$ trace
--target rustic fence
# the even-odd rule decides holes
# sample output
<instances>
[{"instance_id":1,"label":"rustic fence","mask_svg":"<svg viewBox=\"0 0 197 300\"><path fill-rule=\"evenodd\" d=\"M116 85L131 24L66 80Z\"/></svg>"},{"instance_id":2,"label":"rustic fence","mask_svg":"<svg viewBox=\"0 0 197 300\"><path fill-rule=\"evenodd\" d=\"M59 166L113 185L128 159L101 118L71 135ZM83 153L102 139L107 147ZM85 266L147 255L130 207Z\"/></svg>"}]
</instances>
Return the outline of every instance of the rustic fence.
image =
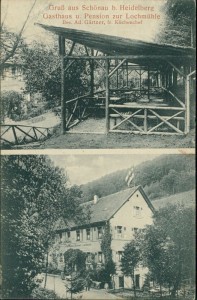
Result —
<instances>
[{"instance_id":1,"label":"rustic fence","mask_svg":"<svg viewBox=\"0 0 197 300\"><path fill-rule=\"evenodd\" d=\"M21 145L33 142L44 140L50 136L51 136L52 132L52 128L39 127L24 125L7 125L3 124L2 126L1 124L1 132L0 136L1 144L2 146L7 145L12 146L17 145Z\"/></svg>"}]
</instances>

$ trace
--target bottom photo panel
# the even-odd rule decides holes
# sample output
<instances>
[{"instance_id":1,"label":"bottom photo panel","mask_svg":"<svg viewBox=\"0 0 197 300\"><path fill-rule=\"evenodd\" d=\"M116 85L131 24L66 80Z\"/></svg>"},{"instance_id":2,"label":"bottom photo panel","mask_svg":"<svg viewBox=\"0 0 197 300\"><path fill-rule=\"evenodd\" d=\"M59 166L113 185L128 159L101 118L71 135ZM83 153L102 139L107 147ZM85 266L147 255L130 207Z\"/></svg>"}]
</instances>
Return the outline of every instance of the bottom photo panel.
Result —
<instances>
[{"instance_id":1,"label":"bottom photo panel","mask_svg":"<svg viewBox=\"0 0 197 300\"><path fill-rule=\"evenodd\" d=\"M1 264L2 299L133 299L138 298L151 299L159 296L168 299L194 299L195 289L195 156L191 154L152 154L146 154L76 154L34 155L2 155L1 160L2 170L1 215L2 224L1 237L2 247Z\"/></svg>"}]
</instances>

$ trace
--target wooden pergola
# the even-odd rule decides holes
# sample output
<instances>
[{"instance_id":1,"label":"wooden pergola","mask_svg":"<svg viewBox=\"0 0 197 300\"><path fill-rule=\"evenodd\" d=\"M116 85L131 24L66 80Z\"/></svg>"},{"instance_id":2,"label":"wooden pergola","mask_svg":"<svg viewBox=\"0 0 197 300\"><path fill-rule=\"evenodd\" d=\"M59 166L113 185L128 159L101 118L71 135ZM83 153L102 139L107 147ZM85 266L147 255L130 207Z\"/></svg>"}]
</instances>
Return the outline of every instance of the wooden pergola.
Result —
<instances>
[{"instance_id":1,"label":"wooden pergola","mask_svg":"<svg viewBox=\"0 0 197 300\"><path fill-rule=\"evenodd\" d=\"M37 24L41 27L59 36L59 52L61 56L61 110L62 132L63 134L75 125L90 115L90 108L105 111L105 123L106 133L111 132L139 133L140 134L171 134L180 135L187 134L190 130L190 109L191 97L194 97L195 57L195 49L190 47L182 47L145 42L136 40L95 33L80 30ZM86 60L90 67L90 90L88 94L76 97L75 99L67 99L65 76L73 62ZM104 89L99 88L97 90L94 83L94 75L97 67L104 69ZM78 55L74 54L74 50L76 44L83 45L86 54ZM72 41L69 53L66 54L65 47L66 40Z\"/></svg>"}]
</instances>

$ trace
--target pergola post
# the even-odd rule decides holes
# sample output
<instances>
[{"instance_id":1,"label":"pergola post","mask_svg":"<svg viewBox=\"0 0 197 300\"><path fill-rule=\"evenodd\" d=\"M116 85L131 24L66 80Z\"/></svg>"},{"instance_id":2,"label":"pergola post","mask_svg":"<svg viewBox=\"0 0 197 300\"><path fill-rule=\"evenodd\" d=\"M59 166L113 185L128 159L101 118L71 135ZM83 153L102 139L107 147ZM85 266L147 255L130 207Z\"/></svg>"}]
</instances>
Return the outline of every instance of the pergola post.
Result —
<instances>
[{"instance_id":1,"label":"pergola post","mask_svg":"<svg viewBox=\"0 0 197 300\"><path fill-rule=\"evenodd\" d=\"M65 93L65 58L65 39L63 36L59 36L59 51L61 58L61 126L62 134L65 134L66 130L66 110Z\"/></svg>"},{"instance_id":2,"label":"pergola post","mask_svg":"<svg viewBox=\"0 0 197 300\"><path fill-rule=\"evenodd\" d=\"M106 134L108 134L109 130L109 96L110 98L109 93L109 79L110 81L109 74L109 69L110 63L108 58L106 61L106 94L105 105L106 121Z\"/></svg>"},{"instance_id":3,"label":"pergola post","mask_svg":"<svg viewBox=\"0 0 197 300\"><path fill-rule=\"evenodd\" d=\"M150 100L150 69L148 65L148 100Z\"/></svg>"},{"instance_id":4,"label":"pergola post","mask_svg":"<svg viewBox=\"0 0 197 300\"><path fill-rule=\"evenodd\" d=\"M93 97L94 93L94 59L92 59L90 63L90 96ZM94 51L95 50L91 49L91 56L94 56Z\"/></svg>"},{"instance_id":5,"label":"pergola post","mask_svg":"<svg viewBox=\"0 0 197 300\"><path fill-rule=\"evenodd\" d=\"M126 85L128 88L128 82L129 84L128 77L128 59L126 62Z\"/></svg>"},{"instance_id":6,"label":"pergola post","mask_svg":"<svg viewBox=\"0 0 197 300\"><path fill-rule=\"evenodd\" d=\"M119 71L117 67L116 76L116 86L118 90L119 84ZM115 62L116 66L118 66L118 60L115 60L116 64Z\"/></svg>"}]
</instances>

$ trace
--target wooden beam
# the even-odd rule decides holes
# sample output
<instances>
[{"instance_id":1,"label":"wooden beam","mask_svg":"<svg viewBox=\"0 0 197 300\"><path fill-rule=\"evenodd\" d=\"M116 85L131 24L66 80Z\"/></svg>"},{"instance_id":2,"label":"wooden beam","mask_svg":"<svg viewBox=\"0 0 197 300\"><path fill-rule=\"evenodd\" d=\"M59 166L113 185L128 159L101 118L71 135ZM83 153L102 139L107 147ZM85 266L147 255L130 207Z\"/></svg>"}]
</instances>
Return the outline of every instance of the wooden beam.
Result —
<instances>
[{"instance_id":1,"label":"wooden beam","mask_svg":"<svg viewBox=\"0 0 197 300\"><path fill-rule=\"evenodd\" d=\"M189 76L186 77L185 86L185 102L186 106L185 119L185 132L186 134L189 133L190 129L190 80Z\"/></svg>"},{"instance_id":2,"label":"wooden beam","mask_svg":"<svg viewBox=\"0 0 197 300\"><path fill-rule=\"evenodd\" d=\"M185 106L183 102L179 99L169 90L163 87L162 88L163 90L167 92L172 96L173 96L174 99L184 108L185 108Z\"/></svg>"},{"instance_id":3,"label":"wooden beam","mask_svg":"<svg viewBox=\"0 0 197 300\"><path fill-rule=\"evenodd\" d=\"M170 107L162 106L162 107L150 105L146 105L142 106L143 105L138 105L136 104L135 106L123 104L124 105L118 104L110 104L109 107L111 108L115 107L113 108L124 108L135 109L144 108L158 110L156 109L165 110L172 110L185 111L185 108L181 107Z\"/></svg>"},{"instance_id":4,"label":"wooden beam","mask_svg":"<svg viewBox=\"0 0 197 300\"><path fill-rule=\"evenodd\" d=\"M150 100L150 70L148 66L148 100Z\"/></svg>"},{"instance_id":5,"label":"wooden beam","mask_svg":"<svg viewBox=\"0 0 197 300\"><path fill-rule=\"evenodd\" d=\"M64 60L65 52L65 38L61 36L59 36L59 45L60 49L59 52L61 56L61 126L62 134L65 134L66 130L66 111L65 94L65 59Z\"/></svg>"},{"instance_id":6,"label":"wooden beam","mask_svg":"<svg viewBox=\"0 0 197 300\"><path fill-rule=\"evenodd\" d=\"M109 96L110 98L109 91L109 71L110 63L108 58L106 61L106 93L105 106L106 122L106 134L108 134L109 130Z\"/></svg>"},{"instance_id":7,"label":"wooden beam","mask_svg":"<svg viewBox=\"0 0 197 300\"><path fill-rule=\"evenodd\" d=\"M65 74L67 70L72 66L75 61L72 61L65 67L65 63L64 65L65 69L64 67L64 70Z\"/></svg>"},{"instance_id":8,"label":"wooden beam","mask_svg":"<svg viewBox=\"0 0 197 300\"><path fill-rule=\"evenodd\" d=\"M141 136L142 134L149 135L158 135L162 136L167 135L171 136L173 135L177 136L184 135L184 133L170 132L164 132L160 131L162 132L152 132L148 133L150 132L144 133L146 132L141 133L140 131ZM114 129L116 130L112 130L108 131L111 133L112 131L112 133L116 132L118 133L122 133L129 134L127 133L138 134L139 136L139 131L127 130L122 130Z\"/></svg>"},{"instance_id":9,"label":"wooden beam","mask_svg":"<svg viewBox=\"0 0 197 300\"><path fill-rule=\"evenodd\" d=\"M144 132L147 132L148 128L148 124L147 119L148 111L145 107L144 112Z\"/></svg>"},{"instance_id":10,"label":"wooden beam","mask_svg":"<svg viewBox=\"0 0 197 300\"><path fill-rule=\"evenodd\" d=\"M167 121L172 120L170 119L175 119L176 117L182 113L183 112L177 112L177 113L172 116L171 116L167 118L164 118L163 116L161 117ZM149 133L153 131L159 127L164 124L164 121L160 122L160 123L153 127L148 131Z\"/></svg>"},{"instance_id":11,"label":"wooden beam","mask_svg":"<svg viewBox=\"0 0 197 300\"><path fill-rule=\"evenodd\" d=\"M186 112L185 119L186 117L185 126L185 133L189 133L190 129L190 77L194 75L196 72L195 70L193 71L189 74L187 75L186 80L186 87L185 85L186 91L185 98Z\"/></svg>"},{"instance_id":12,"label":"wooden beam","mask_svg":"<svg viewBox=\"0 0 197 300\"><path fill-rule=\"evenodd\" d=\"M110 78L116 71L117 70L123 65L126 60L125 58L122 62L121 62L109 73L108 77Z\"/></svg>"},{"instance_id":13,"label":"wooden beam","mask_svg":"<svg viewBox=\"0 0 197 300\"><path fill-rule=\"evenodd\" d=\"M112 110L114 111L118 114L123 118L123 121L127 121L128 122L134 127L141 132L143 132L143 130L138 126L130 120L129 120L132 116L133 115L134 115L139 112L142 110L140 110L136 112L131 115L130 115L127 117L126 117L121 113L118 111L114 109ZM115 127L119 126L121 124L117 124Z\"/></svg>"},{"instance_id":14,"label":"wooden beam","mask_svg":"<svg viewBox=\"0 0 197 300\"><path fill-rule=\"evenodd\" d=\"M175 66L171 61L167 60L166 60L177 72L178 73L185 78L186 77L184 73L179 69L177 69L179 68Z\"/></svg>"},{"instance_id":15,"label":"wooden beam","mask_svg":"<svg viewBox=\"0 0 197 300\"><path fill-rule=\"evenodd\" d=\"M90 63L90 95L93 96L94 92L94 60L91 60ZM94 50L92 48L91 50L91 56L95 55L94 54Z\"/></svg>"},{"instance_id":16,"label":"wooden beam","mask_svg":"<svg viewBox=\"0 0 197 300\"><path fill-rule=\"evenodd\" d=\"M159 119L163 121L163 123L164 123L168 126L175 131L179 133L183 133L183 132L169 122L161 116L154 111L150 109L150 110L152 113L153 114L159 118Z\"/></svg>"},{"instance_id":17,"label":"wooden beam","mask_svg":"<svg viewBox=\"0 0 197 300\"><path fill-rule=\"evenodd\" d=\"M128 116L125 116L125 117L117 111L113 109L119 116L123 118L123 120L121 121L112 128L112 130L116 128L122 124L123 123L127 121L132 117L133 117L140 112L141 112L142 109L140 109L137 111ZM132 124L133 126L133 121Z\"/></svg>"},{"instance_id":18,"label":"wooden beam","mask_svg":"<svg viewBox=\"0 0 197 300\"><path fill-rule=\"evenodd\" d=\"M102 55L103 56L80 56L76 55L74 56L66 56L70 59L77 59L81 60L86 59L96 59L100 60L115 59L148 59L146 60L153 59L158 59L163 60L165 61L167 59L174 59L181 58L171 55L135 55L110 55L106 56ZM193 56L189 55L185 55L180 57L183 59L188 58L193 59Z\"/></svg>"}]
</instances>

